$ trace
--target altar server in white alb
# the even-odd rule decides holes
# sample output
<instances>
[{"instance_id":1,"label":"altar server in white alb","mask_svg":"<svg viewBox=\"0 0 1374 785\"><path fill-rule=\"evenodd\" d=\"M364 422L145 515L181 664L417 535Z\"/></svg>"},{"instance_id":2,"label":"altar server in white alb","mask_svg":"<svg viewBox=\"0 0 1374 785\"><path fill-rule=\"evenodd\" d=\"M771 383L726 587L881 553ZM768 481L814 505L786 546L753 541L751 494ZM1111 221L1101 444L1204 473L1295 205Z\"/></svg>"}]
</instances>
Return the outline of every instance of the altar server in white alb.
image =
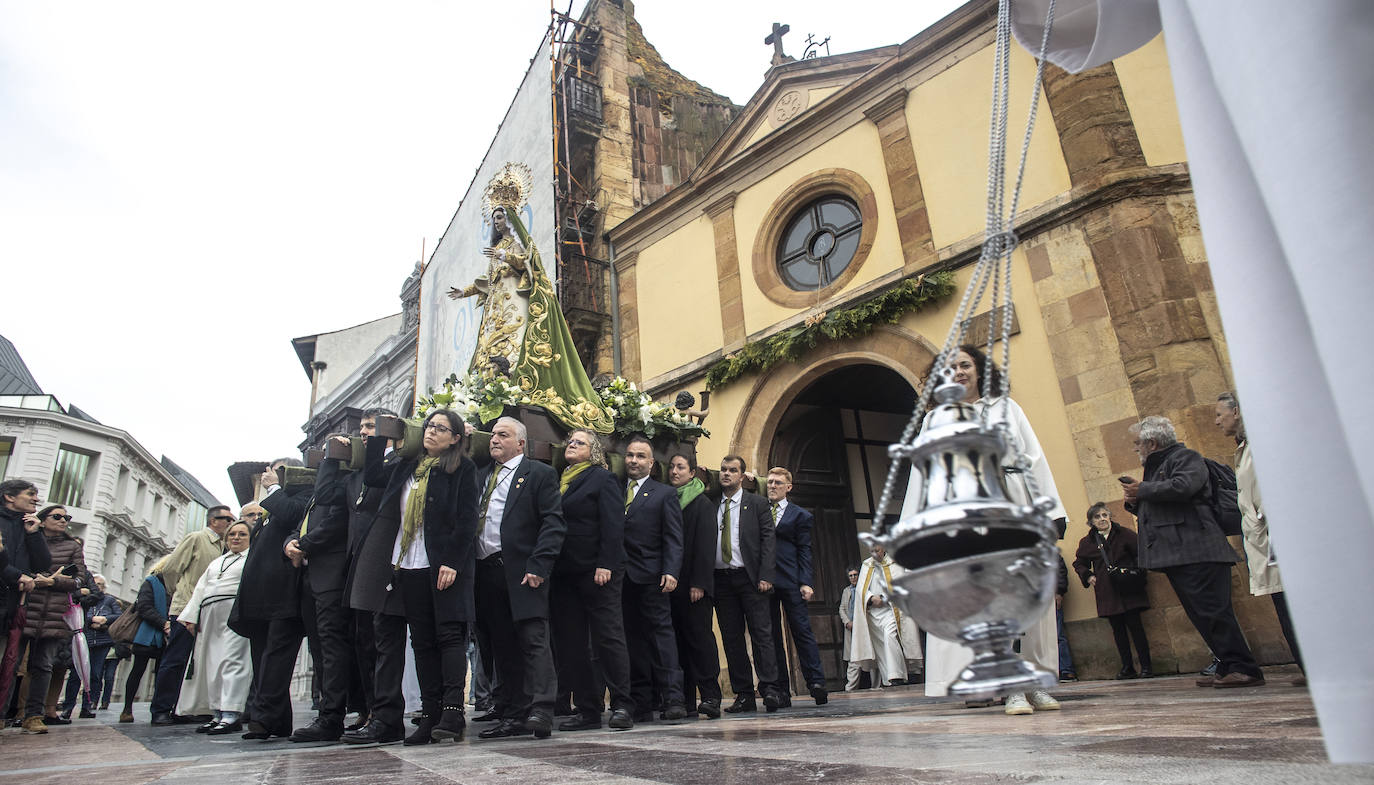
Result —
<instances>
[{"instance_id":1,"label":"altar server in white alb","mask_svg":"<svg viewBox=\"0 0 1374 785\"><path fill-rule=\"evenodd\" d=\"M213 719L198 728L198 732L214 735L230 734L242 730L241 718L252 680L249 640L228 629L228 619L237 594L250 541L249 523L237 521L225 531L228 552L210 563L199 579L187 606L177 620L196 636L193 655L194 675L182 688L176 711L182 715L212 715Z\"/></svg>"},{"instance_id":2,"label":"altar server in white alb","mask_svg":"<svg viewBox=\"0 0 1374 785\"><path fill-rule=\"evenodd\" d=\"M857 687L859 669L876 671L875 687L905 683L909 671L919 671L922 666L922 656L916 623L893 603L893 581L906 571L896 564L881 545L874 545L871 556L862 563L855 593L857 600L853 616L850 681L854 684L845 688L851 690Z\"/></svg>"},{"instance_id":3,"label":"altar server in white alb","mask_svg":"<svg viewBox=\"0 0 1374 785\"><path fill-rule=\"evenodd\" d=\"M1038 495L1051 497L1056 503L1047 515L1054 520L1061 538L1067 524L1067 518L1042 448L1022 409L1011 398L993 397L1001 385L1000 369L994 366L985 384L980 377L986 367L986 357L975 347L963 345L952 363L953 381L964 385L966 391L964 402L971 405L981 414L986 407L991 407L989 417L995 422L1003 419L1009 424L1010 449L1003 461L1007 487L1013 501L1028 504L1031 486L1027 477L1013 466L1018 454L1030 459L1029 474ZM930 635L927 642L926 696L947 696L949 686L973 657L972 649ZM1021 657L1039 668L1058 675L1058 640L1054 604L1049 603L1040 618L1027 629L1021 640ZM1061 708L1059 703L1043 689L1028 694L1018 693L1006 696L1007 715L1022 715ZM901 515L902 519L912 515L920 493L920 475L913 472Z\"/></svg>"}]
</instances>

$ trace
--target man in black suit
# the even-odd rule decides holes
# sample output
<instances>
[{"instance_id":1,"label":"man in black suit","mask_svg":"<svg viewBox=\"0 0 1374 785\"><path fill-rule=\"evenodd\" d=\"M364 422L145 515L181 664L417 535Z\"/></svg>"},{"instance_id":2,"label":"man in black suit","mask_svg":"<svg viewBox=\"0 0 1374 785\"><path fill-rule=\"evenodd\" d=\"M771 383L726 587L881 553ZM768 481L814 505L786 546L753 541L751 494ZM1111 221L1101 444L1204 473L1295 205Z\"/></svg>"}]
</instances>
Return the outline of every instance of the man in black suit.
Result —
<instances>
[{"instance_id":1,"label":"man in black suit","mask_svg":"<svg viewBox=\"0 0 1374 785\"><path fill-rule=\"evenodd\" d=\"M344 604L343 593L346 576L350 505L345 496L347 475L340 459L324 458L319 467L311 507L297 531L287 537L282 552L301 573L302 609L313 608L314 614L303 614L304 630L315 643L320 688L317 718L308 726L294 730L289 739L294 742L333 741L343 734L350 678L353 668L352 644L349 639L350 614ZM335 437L348 445L348 437Z\"/></svg>"},{"instance_id":2,"label":"man in black suit","mask_svg":"<svg viewBox=\"0 0 1374 785\"><path fill-rule=\"evenodd\" d=\"M654 463L652 444L643 435L634 435L624 450L628 479L625 496L624 546L626 555L626 575L622 591L622 599L631 666L631 682L637 721L651 721L653 716L653 696L655 689L664 702L664 720L679 720L686 717L681 675L672 623L669 597L678 584L683 548L681 511L675 490L648 477Z\"/></svg>"},{"instance_id":3,"label":"man in black suit","mask_svg":"<svg viewBox=\"0 0 1374 785\"><path fill-rule=\"evenodd\" d=\"M561 510L558 476L550 466L525 457L526 428L516 419L502 416L494 426L489 449L493 462L479 477L482 489L478 521L476 590L477 622L492 645L481 651L486 671L499 673L495 700L501 723L478 734L483 740L532 734L538 739L550 736L557 681L550 643L548 579L561 548L566 529Z\"/></svg>"},{"instance_id":4,"label":"man in black suit","mask_svg":"<svg viewBox=\"0 0 1374 785\"><path fill-rule=\"evenodd\" d=\"M730 683L737 698L725 712L735 713L756 711L757 707L748 651L744 639L746 626L753 645L753 662L766 709L773 713L782 703L776 687L777 672L768 607L768 593L772 591L775 569L775 532L765 499L742 489L745 461L740 455L729 455L722 459L720 473L721 497L716 516L718 531L714 584L715 607L727 660Z\"/></svg>"},{"instance_id":5,"label":"man in black suit","mask_svg":"<svg viewBox=\"0 0 1374 785\"><path fill-rule=\"evenodd\" d=\"M768 469L766 488L770 517L776 528L776 558L775 587L769 601L771 626L775 632L774 647L778 673L778 686L784 707L790 706L789 671L782 633L781 612L786 611L789 627L808 689L817 705L823 705L829 700L818 647L811 625L807 605L814 595L811 547L812 513L789 501L788 496L792 487L791 472L782 466Z\"/></svg>"}]
</instances>

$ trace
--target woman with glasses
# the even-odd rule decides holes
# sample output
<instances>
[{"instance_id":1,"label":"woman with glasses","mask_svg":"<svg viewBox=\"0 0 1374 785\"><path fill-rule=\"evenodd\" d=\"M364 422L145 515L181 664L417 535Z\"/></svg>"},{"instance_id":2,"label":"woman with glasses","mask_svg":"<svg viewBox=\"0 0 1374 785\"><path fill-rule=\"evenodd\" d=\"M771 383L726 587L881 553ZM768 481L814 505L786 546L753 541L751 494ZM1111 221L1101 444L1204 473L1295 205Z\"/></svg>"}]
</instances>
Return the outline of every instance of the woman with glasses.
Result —
<instances>
[{"instance_id":1,"label":"woman with glasses","mask_svg":"<svg viewBox=\"0 0 1374 785\"><path fill-rule=\"evenodd\" d=\"M403 733L404 700L401 686L405 660L403 648L408 627L421 694L422 716L415 731L404 742L411 746L449 738L461 741L465 732L464 704L469 628L475 619L473 587L478 494L475 465L465 454L467 432L461 418L451 410L431 411L423 425L422 451L418 457L385 462L387 439L368 439L364 480L368 486L383 488L375 520L360 546L347 594L351 608L373 611L377 654L374 703L368 724L341 737L347 743L397 742Z\"/></svg>"},{"instance_id":2,"label":"woman with glasses","mask_svg":"<svg viewBox=\"0 0 1374 785\"><path fill-rule=\"evenodd\" d=\"M566 466L561 477L562 506L567 532L551 577L550 606L559 684L571 690L576 715L560 723L559 730L570 731L601 728L604 695L609 689L611 701L610 727L620 729L632 727L634 706L630 693L630 670L621 603L621 584L624 573L624 496L614 475L608 471L602 445L596 433L581 428L570 432L565 449ZM600 668L594 672L589 656L589 640Z\"/></svg>"},{"instance_id":3,"label":"woman with glasses","mask_svg":"<svg viewBox=\"0 0 1374 785\"><path fill-rule=\"evenodd\" d=\"M56 713L57 693L52 694L51 709L45 714L55 663L70 661L61 658L64 651L69 652L73 632L62 618L71 604L71 596L82 588L81 581L87 574L82 542L66 532L72 517L63 506L51 505L38 512L44 538L52 558L48 573L34 575L35 589L28 593L26 601L26 619L22 644L28 651L27 681L28 687L22 726L25 734L47 733L47 724L69 724L71 720L62 720Z\"/></svg>"},{"instance_id":4,"label":"woman with glasses","mask_svg":"<svg viewBox=\"0 0 1374 785\"><path fill-rule=\"evenodd\" d=\"M252 681L250 641L229 629L228 620L241 580L251 538L251 525L240 519L225 529L226 553L210 563L199 579L185 609L177 619L195 638L193 661L195 665L194 676L184 684L179 697L177 713L183 716L212 714L212 720L197 728L197 732L220 735L242 731L241 717Z\"/></svg>"}]
</instances>

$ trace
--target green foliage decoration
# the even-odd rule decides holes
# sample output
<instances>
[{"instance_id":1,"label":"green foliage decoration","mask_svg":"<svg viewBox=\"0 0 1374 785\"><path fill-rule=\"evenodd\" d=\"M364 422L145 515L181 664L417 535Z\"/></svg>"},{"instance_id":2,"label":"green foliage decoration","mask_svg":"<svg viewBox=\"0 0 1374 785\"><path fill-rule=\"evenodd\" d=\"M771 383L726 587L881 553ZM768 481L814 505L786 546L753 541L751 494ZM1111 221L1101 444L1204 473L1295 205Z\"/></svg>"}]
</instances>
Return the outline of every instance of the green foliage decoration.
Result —
<instances>
[{"instance_id":1,"label":"green foliage decoration","mask_svg":"<svg viewBox=\"0 0 1374 785\"><path fill-rule=\"evenodd\" d=\"M953 271L942 271L904 281L863 302L845 308L832 310L809 318L802 324L794 326L762 340L748 343L739 350L714 363L707 372L706 383L708 391L718 389L747 374L764 372L781 362L794 361L823 341L834 341L867 335L879 324L895 324L906 314L920 311L951 296L955 290L955 277Z\"/></svg>"}]
</instances>

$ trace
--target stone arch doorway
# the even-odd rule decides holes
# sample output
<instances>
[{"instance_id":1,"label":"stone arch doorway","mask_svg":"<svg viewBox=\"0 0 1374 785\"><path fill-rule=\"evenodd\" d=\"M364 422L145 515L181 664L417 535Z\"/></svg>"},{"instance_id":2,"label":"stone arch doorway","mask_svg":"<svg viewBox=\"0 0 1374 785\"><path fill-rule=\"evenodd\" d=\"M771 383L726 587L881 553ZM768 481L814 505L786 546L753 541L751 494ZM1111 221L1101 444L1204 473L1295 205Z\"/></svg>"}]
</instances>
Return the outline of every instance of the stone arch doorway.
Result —
<instances>
[{"instance_id":1,"label":"stone arch doorway","mask_svg":"<svg viewBox=\"0 0 1374 785\"><path fill-rule=\"evenodd\" d=\"M791 501L813 512L812 555L816 593L809 607L827 679L832 688L843 688L843 626L836 612L846 582L845 569L861 560L857 534L870 529L872 514L888 468L886 446L898 439L913 407L920 378L937 351L922 338L897 327L883 327L863 339L830 346L815 359L780 367L758 381L740 418L735 443L749 450L750 465L762 473L770 466L786 466L794 475ZM798 673L790 636L785 634L795 684L805 684Z\"/></svg>"}]
</instances>

